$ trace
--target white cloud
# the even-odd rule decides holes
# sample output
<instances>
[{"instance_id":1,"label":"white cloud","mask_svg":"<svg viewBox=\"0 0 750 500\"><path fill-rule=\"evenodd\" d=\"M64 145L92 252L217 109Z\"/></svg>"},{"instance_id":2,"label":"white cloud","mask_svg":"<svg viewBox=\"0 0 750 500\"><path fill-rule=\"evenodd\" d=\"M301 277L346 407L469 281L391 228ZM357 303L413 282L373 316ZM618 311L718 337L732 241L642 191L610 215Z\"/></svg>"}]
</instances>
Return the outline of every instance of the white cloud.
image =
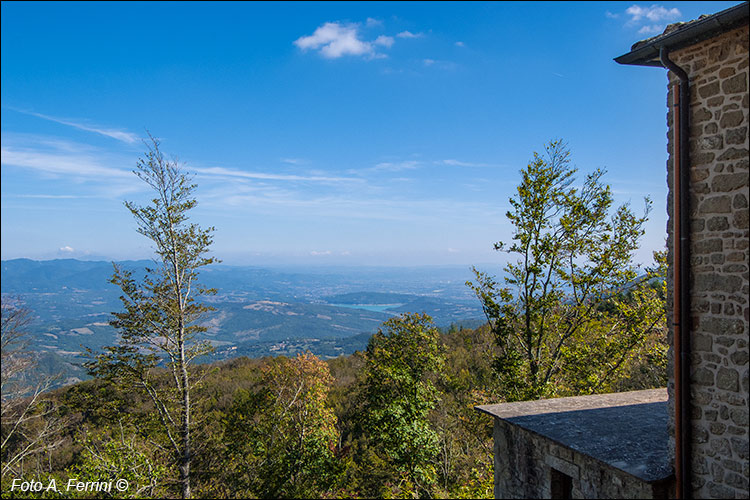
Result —
<instances>
[{"instance_id":1,"label":"white cloud","mask_svg":"<svg viewBox=\"0 0 750 500\"><path fill-rule=\"evenodd\" d=\"M473 167L478 166L488 166L485 164L480 164L468 162L461 161L453 159L446 159L441 161L441 163L446 165L453 166Z\"/></svg>"},{"instance_id":2,"label":"white cloud","mask_svg":"<svg viewBox=\"0 0 750 500\"><path fill-rule=\"evenodd\" d=\"M506 207L494 203L485 203L477 201L461 201L436 197L422 200L409 198L396 197L392 198L384 197L383 192L373 192L361 190L334 193L323 196L316 196L304 191L269 188L262 186L255 188L238 183L226 184L204 191L201 196L202 207L223 208L232 208L233 212L241 211L255 215L266 214L276 217L295 216L372 220L426 222L438 220L457 220L461 221L474 220L479 217L501 217Z\"/></svg>"},{"instance_id":3,"label":"white cloud","mask_svg":"<svg viewBox=\"0 0 750 500\"><path fill-rule=\"evenodd\" d=\"M626 9L625 13L631 17L630 22L635 23L639 22L644 18L653 23L661 21L671 20L675 19L681 15L681 12L676 8L668 9L663 6L655 4L648 7L645 7L635 4Z\"/></svg>"},{"instance_id":4,"label":"white cloud","mask_svg":"<svg viewBox=\"0 0 750 500\"><path fill-rule=\"evenodd\" d=\"M614 13L610 11L606 11L605 16L610 19L618 19L624 16L626 19L624 26L631 29L637 28L638 34L651 36L660 33L664 30L666 22L670 22L678 19L682 14L678 8L667 8L662 5L656 4L645 6L633 4L622 13Z\"/></svg>"},{"instance_id":5,"label":"white cloud","mask_svg":"<svg viewBox=\"0 0 750 500\"><path fill-rule=\"evenodd\" d=\"M37 194L19 194L14 196L19 198L42 199L72 199L91 198L91 196L64 195Z\"/></svg>"},{"instance_id":6,"label":"white cloud","mask_svg":"<svg viewBox=\"0 0 750 500\"><path fill-rule=\"evenodd\" d=\"M638 33L644 35L651 35L661 33L664 29L664 25L645 25L638 30Z\"/></svg>"},{"instance_id":7,"label":"white cloud","mask_svg":"<svg viewBox=\"0 0 750 500\"><path fill-rule=\"evenodd\" d=\"M375 50L375 46L381 46L390 47L393 43L393 38L382 35L372 42L360 39L358 31L359 24L341 24L337 22L327 22L317 28L312 35L301 37L294 41L295 45L304 51L317 49L322 56L331 59L339 58L348 55L366 57L370 59L385 58L385 54L379 53Z\"/></svg>"},{"instance_id":8,"label":"white cloud","mask_svg":"<svg viewBox=\"0 0 750 500\"><path fill-rule=\"evenodd\" d=\"M67 119L58 118L43 114L34 112L11 108L18 112L50 121L82 130L102 135L123 142L130 144L137 142L140 138L135 134L125 131L114 129L103 128L85 124L75 121Z\"/></svg>"},{"instance_id":9,"label":"white cloud","mask_svg":"<svg viewBox=\"0 0 750 500\"><path fill-rule=\"evenodd\" d=\"M310 252L310 255L315 256L325 256L332 255L332 253L330 250L320 251L314 251L314 250Z\"/></svg>"},{"instance_id":10,"label":"white cloud","mask_svg":"<svg viewBox=\"0 0 750 500\"><path fill-rule=\"evenodd\" d=\"M498 168L507 168L507 166L499 164L476 162L472 162L460 160L452 159L445 159L441 160L435 161L436 164L443 165L459 167L468 167L485 168L489 167Z\"/></svg>"},{"instance_id":11,"label":"white cloud","mask_svg":"<svg viewBox=\"0 0 750 500\"><path fill-rule=\"evenodd\" d=\"M405 31L398 33L396 36L400 38L406 38L404 39L411 38L421 38L425 35L422 33L413 33L409 31Z\"/></svg>"},{"instance_id":12,"label":"white cloud","mask_svg":"<svg viewBox=\"0 0 750 500\"><path fill-rule=\"evenodd\" d=\"M388 48L389 48L393 45L395 41L393 37L386 36L384 35L380 35L372 44L384 46Z\"/></svg>"},{"instance_id":13,"label":"white cloud","mask_svg":"<svg viewBox=\"0 0 750 500\"><path fill-rule=\"evenodd\" d=\"M205 168L192 168L191 170L200 174L221 177L229 177L255 179L268 180L291 181L325 182L329 183L350 182L360 182L361 179L341 177L318 176L316 175L310 176L279 174L273 174L261 172L251 172L221 167L207 167Z\"/></svg>"},{"instance_id":14,"label":"white cloud","mask_svg":"<svg viewBox=\"0 0 750 500\"><path fill-rule=\"evenodd\" d=\"M0 150L0 162L4 166L10 166L30 169L49 174L96 180L110 179L129 180L135 180L135 176L130 171L102 166L97 159L82 153L78 154L55 151L42 151L29 149L25 150L15 149L3 146Z\"/></svg>"},{"instance_id":15,"label":"white cloud","mask_svg":"<svg viewBox=\"0 0 750 500\"><path fill-rule=\"evenodd\" d=\"M455 44L457 47L465 47L465 46L464 42L460 41L455 42Z\"/></svg>"},{"instance_id":16,"label":"white cloud","mask_svg":"<svg viewBox=\"0 0 750 500\"><path fill-rule=\"evenodd\" d=\"M418 168L420 164L420 162L412 160L407 161L397 162L384 162L378 163L375 167L377 170L394 171L408 170Z\"/></svg>"},{"instance_id":17,"label":"white cloud","mask_svg":"<svg viewBox=\"0 0 750 500\"><path fill-rule=\"evenodd\" d=\"M96 148L89 145L42 135L3 132L0 150L0 161L3 170L10 169L20 169L32 172L41 183L33 182L28 183L27 193L15 195L21 198L45 198L52 199L95 198L116 199L129 194L144 191L147 186L132 173L132 168L135 162L133 157ZM55 185L52 194L39 193L40 188L49 180Z\"/></svg>"},{"instance_id":18,"label":"white cloud","mask_svg":"<svg viewBox=\"0 0 750 500\"><path fill-rule=\"evenodd\" d=\"M366 26L370 27L377 26L382 26L383 22L380 20L374 18L368 17L366 20Z\"/></svg>"},{"instance_id":19,"label":"white cloud","mask_svg":"<svg viewBox=\"0 0 750 500\"><path fill-rule=\"evenodd\" d=\"M75 251L72 247L68 246L64 246L60 248L59 247L59 252L64 253L72 253Z\"/></svg>"},{"instance_id":20,"label":"white cloud","mask_svg":"<svg viewBox=\"0 0 750 500\"><path fill-rule=\"evenodd\" d=\"M295 158L281 158L280 160L281 162L290 164L295 165L299 165L305 163L305 159Z\"/></svg>"},{"instance_id":21,"label":"white cloud","mask_svg":"<svg viewBox=\"0 0 750 500\"><path fill-rule=\"evenodd\" d=\"M352 184L335 184L324 190L311 190L297 183L269 183L236 178L230 183L217 178L215 183L205 179L199 180L201 205L204 209L221 211L228 210L232 213L256 216L329 218L335 219L395 221L420 223L441 220L471 221L491 215L501 217L506 208L494 200L486 202L476 199L466 200L434 195L422 199L399 192L392 178L388 177L380 183L372 179ZM315 251L335 250L323 247Z\"/></svg>"}]
</instances>

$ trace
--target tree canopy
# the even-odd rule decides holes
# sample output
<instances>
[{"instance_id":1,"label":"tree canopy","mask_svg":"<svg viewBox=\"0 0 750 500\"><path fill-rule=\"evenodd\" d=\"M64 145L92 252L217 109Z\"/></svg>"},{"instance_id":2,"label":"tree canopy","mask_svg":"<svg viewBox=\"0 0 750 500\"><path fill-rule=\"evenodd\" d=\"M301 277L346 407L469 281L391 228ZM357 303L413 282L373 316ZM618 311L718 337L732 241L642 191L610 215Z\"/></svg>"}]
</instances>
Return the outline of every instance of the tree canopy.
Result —
<instances>
[{"instance_id":1,"label":"tree canopy","mask_svg":"<svg viewBox=\"0 0 750 500\"><path fill-rule=\"evenodd\" d=\"M177 162L168 160L160 150L158 141L152 137L145 156L138 160L134 173L152 189L155 195L150 204L142 206L126 201L125 205L137 221L137 231L153 243L156 255L155 266L146 269L146 275L139 283L130 271L116 267L111 282L120 287L124 311L113 313L114 319L109 323L119 331L119 344L105 348L102 354L89 353L94 358L86 364L92 374L110 379L145 392L152 401L166 439L166 446L170 448L178 465L182 496L188 499L191 494L190 481L192 410L191 394L199 381L192 376L192 366L200 356L210 352L212 346L198 335L207 329L199 323L200 318L212 308L198 300L202 296L214 294L215 290L202 287L198 282L199 270L217 260L208 256L214 227L204 229L189 220L189 212L198 204L193 194L196 187ZM153 382L153 369L163 363L171 372L171 384L164 389Z\"/></svg>"},{"instance_id":2,"label":"tree canopy","mask_svg":"<svg viewBox=\"0 0 750 500\"><path fill-rule=\"evenodd\" d=\"M495 360L495 369L501 381L503 396L508 400L525 400L570 393L588 393L603 389L648 333L656 329L664 312L658 303L643 296L649 282L639 279L633 255L643 234L651 203L646 198L644 214L636 216L627 204L614 208L612 190L602 181L605 171L599 169L587 175L579 186L567 146L562 141L551 141L542 154L536 153L521 174L521 180L506 216L514 229L511 243L497 242L494 247L512 257L505 267L502 280L475 268L476 281L469 284L480 300L500 350Z\"/></svg>"}]
</instances>

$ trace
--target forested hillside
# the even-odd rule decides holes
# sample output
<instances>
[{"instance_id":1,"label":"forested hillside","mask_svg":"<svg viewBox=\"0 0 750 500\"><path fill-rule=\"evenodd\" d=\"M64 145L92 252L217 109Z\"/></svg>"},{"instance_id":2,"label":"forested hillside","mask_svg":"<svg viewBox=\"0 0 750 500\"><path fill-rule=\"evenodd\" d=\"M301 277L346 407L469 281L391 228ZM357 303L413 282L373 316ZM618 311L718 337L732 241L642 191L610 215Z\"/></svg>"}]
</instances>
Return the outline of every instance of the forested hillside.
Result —
<instances>
[{"instance_id":1,"label":"forested hillside","mask_svg":"<svg viewBox=\"0 0 750 500\"><path fill-rule=\"evenodd\" d=\"M492 494L492 420L472 410L475 405L503 400L493 362L498 352L493 336L486 326L476 329L451 329L438 334L425 316L413 315L392 320L371 340L367 351L323 361L312 355L255 359L241 358L200 367L201 384L195 395L193 494L197 497L397 497L490 498ZM56 390L48 396L48 412L27 423L30 431L49 425L56 429L38 449L13 466L13 473L3 473L3 496L8 496L13 477L34 478L47 486L53 477L61 491L71 477L83 481L129 480L128 492L111 491L111 497L179 497L174 463L165 445L166 439L150 399L107 380L91 380ZM654 360L645 350L629 362L607 390L653 387L663 383L662 374L651 373ZM75 498L99 498L103 492L67 492L64 496ZM162 369L158 378L165 384L168 373Z\"/></svg>"}]
</instances>

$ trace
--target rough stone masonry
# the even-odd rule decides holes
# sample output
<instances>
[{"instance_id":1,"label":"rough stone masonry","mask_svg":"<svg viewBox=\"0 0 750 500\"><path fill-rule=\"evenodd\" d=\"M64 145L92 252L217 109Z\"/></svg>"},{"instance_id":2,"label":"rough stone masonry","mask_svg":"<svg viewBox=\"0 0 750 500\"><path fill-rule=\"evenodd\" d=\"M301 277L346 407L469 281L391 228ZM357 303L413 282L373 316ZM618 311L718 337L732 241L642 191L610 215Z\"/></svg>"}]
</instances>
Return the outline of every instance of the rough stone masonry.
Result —
<instances>
[{"instance_id":1,"label":"rough stone masonry","mask_svg":"<svg viewBox=\"0 0 750 500\"><path fill-rule=\"evenodd\" d=\"M750 321L748 251L750 239L748 210L748 131L748 25L671 53L670 58L688 73L691 84L690 148L691 178L691 298L692 334L691 389L692 407L693 493L696 498L748 498L748 385L748 325ZM672 219L673 125L670 106L667 117L670 156L667 165L670 190L668 205L669 310L672 306ZM674 454L674 419L670 408L670 450ZM673 102L673 84L677 79L670 71L668 106ZM672 371L670 367L670 402L673 389Z\"/></svg>"}]
</instances>

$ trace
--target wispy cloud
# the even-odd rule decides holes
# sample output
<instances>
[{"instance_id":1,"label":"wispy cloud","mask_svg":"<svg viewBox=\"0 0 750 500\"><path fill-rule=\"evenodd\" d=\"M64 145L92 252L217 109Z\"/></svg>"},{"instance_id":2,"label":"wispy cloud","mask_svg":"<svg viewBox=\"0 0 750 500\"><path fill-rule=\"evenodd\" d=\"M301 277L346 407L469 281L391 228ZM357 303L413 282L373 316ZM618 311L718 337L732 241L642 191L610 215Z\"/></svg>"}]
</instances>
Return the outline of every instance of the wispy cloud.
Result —
<instances>
[{"instance_id":1,"label":"wispy cloud","mask_svg":"<svg viewBox=\"0 0 750 500\"><path fill-rule=\"evenodd\" d=\"M58 199L73 198L113 198L143 190L143 185L127 166L133 162L129 159L116 154L108 153L88 145L49 137L30 134L3 133L0 151L0 163L3 169L22 169L37 176L41 179L55 179L55 194L33 193L20 194L16 197ZM28 185L32 189L39 186L32 182ZM71 189L66 194L60 194L65 189Z\"/></svg>"},{"instance_id":2,"label":"wispy cloud","mask_svg":"<svg viewBox=\"0 0 750 500\"><path fill-rule=\"evenodd\" d=\"M19 194L14 196L18 198L43 199L71 199L94 198L91 196L67 195L61 195L39 194Z\"/></svg>"},{"instance_id":3,"label":"wispy cloud","mask_svg":"<svg viewBox=\"0 0 750 500\"><path fill-rule=\"evenodd\" d=\"M332 251L328 250L320 251L316 251L314 250L310 252L311 257L312 256L327 256L332 255Z\"/></svg>"},{"instance_id":4,"label":"wispy cloud","mask_svg":"<svg viewBox=\"0 0 750 500\"><path fill-rule=\"evenodd\" d=\"M455 69L457 65L454 62L450 61L433 59L429 58L425 58L422 62L425 67L432 67L441 69L450 70Z\"/></svg>"},{"instance_id":5,"label":"wispy cloud","mask_svg":"<svg viewBox=\"0 0 750 500\"><path fill-rule=\"evenodd\" d=\"M300 165L305 163L305 160L300 158L281 158L280 161L284 163L295 165Z\"/></svg>"},{"instance_id":6,"label":"wispy cloud","mask_svg":"<svg viewBox=\"0 0 750 500\"><path fill-rule=\"evenodd\" d=\"M465 162L453 159L446 159L439 162L445 165L456 166L465 166L467 167L476 166L475 164L467 162Z\"/></svg>"},{"instance_id":7,"label":"wispy cloud","mask_svg":"<svg viewBox=\"0 0 750 500\"><path fill-rule=\"evenodd\" d=\"M421 38L425 35L422 33L413 33L409 31L403 31L399 33L396 36L400 38L411 39L417 38Z\"/></svg>"},{"instance_id":8,"label":"wispy cloud","mask_svg":"<svg viewBox=\"0 0 750 500\"><path fill-rule=\"evenodd\" d=\"M465 47L465 43L461 41L457 41L456 43L455 41L455 46L460 47Z\"/></svg>"},{"instance_id":9,"label":"wispy cloud","mask_svg":"<svg viewBox=\"0 0 750 500\"><path fill-rule=\"evenodd\" d=\"M503 165L490 163L476 162L472 162L453 159L445 159L434 162L437 164L460 167L474 167L478 168L497 167L503 167Z\"/></svg>"},{"instance_id":10,"label":"wispy cloud","mask_svg":"<svg viewBox=\"0 0 750 500\"><path fill-rule=\"evenodd\" d=\"M486 217L490 214L501 214L505 208L494 201L489 203L478 200L432 194L428 197L415 197L412 188L401 189L402 184L396 185L391 177L378 181L379 176L360 178L361 182L348 184L328 184L322 189L313 189L303 183L293 182L274 182L236 177L229 182L220 177L199 179L201 207L213 211L249 214L257 216L322 218L331 219L350 219L409 222L419 223L440 220L468 221ZM390 162L394 165L401 162Z\"/></svg>"},{"instance_id":11,"label":"wispy cloud","mask_svg":"<svg viewBox=\"0 0 750 500\"><path fill-rule=\"evenodd\" d=\"M360 56L370 59L385 58L386 54L378 53L375 46L388 47L393 45L393 38L382 35L372 41L366 41L360 38L359 30L360 24L344 24L336 22L327 22L317 28L312 35L301 37L294 41L295 45L303 51L316 50L325 58L334 59L349 55L354 56Z\"/></svg>"},{"instance_id":12,"label":"wispy cloud","mask_svg":"<svg viewBox=\"0 0 750 500\"><path fill-rule=\"evenodd\" d=\"M469 167L475 168L502 167L502 165L489 163L477 162L473 162L455 159L443 159L439 160L412 160L390 161L380 162L369 168L355 169L348 170L349 174L362 174L372 172L399 172L413 170L430 166ZM409 181L414 180L407 178L395 178L391 177L389 181Z\"/></svg>"},{"instance_id":13,"label":"wispy cloud","mask_svg":"<svg viewBox=\"0 0 750 500\"><path fill-rule=\"evenodd\" d=\"M197 168L193 167L190 171L210 176L227 177L265 180L288 181L313 182L335 183L348 182L361 182L361 179L346 177L337 177L313 175L309 176L284 174L278 174L259 172L252 172L222 167L213 167Z\"/></svg>"},{"instance_id":14,"label":"wispy cloud","mask_svg":"<svg viewBox=\"0 0 750 500\"><path fill-rule=\"evenodd\" d=\"M377 164L369 170L382 171L387 171L392 172L415 169L421 166L421 162L413 160L407 160L409 161L389 162L382 162Z\"/></svg>"},{"instance_id":15,"label":"wispy cloud","mask_svg":"<svg viewBox=\"0 0 750 500\"><path fill-rule=\"evenodd\" d=\"M126 179L131 180L135 177L130 171L104 166L97 160L85 154L73 154L57 152L49 152L34 150L19 150L4 146L0 150L0 161L3 166L10 166L30 169L49 174L79 178L94 179Z\"/></svg>"},{"instance_id":16,"label":"wispy cloud","mask_svg":"<svg viewBox=\"0 0 750 500\"><path fill-rule=\"evenodd\" d=\"M250 186L238 183L232 184L225 183L204 191L201 196L201 206L217 209L231 208L233 212L242 210L248 213L273 215L275 217L298 216L371 220L424 222L444 219L459 220L474 220L479 217L484 218L493 214L501 215L506 208L500 205L435 197L429 199L389 198L363 190L332 193L327 195L315 195L305 191L295 190L265 186Z\"/></svg>"},{"instance_id":17,"label":"wispy cloud","mask_svg":"<svg viewBox=\"0 0 750 500\"><path fill-rule=\"evenodd\" d=\"M74 248L73 248L69 246L64 246L60 248L59 247L59 252L64 253L72 253L75 251Z\"/></svg>"},{"instance_id":18,"label":"wispy cloud","mask_svg":"<svg viewBox=\"0 0 750 500\"><path fill-rule=\"evenodd\" d=\"M133 133L121 130L101 127L85 123L79 120L67 119L59 118L36 112L14 108L8 108L21 113L39 118L56 123L72 127L81 130L98 134L123 142L130 144L140 141L140 137Z\"/></svg>"}]
</instances>

